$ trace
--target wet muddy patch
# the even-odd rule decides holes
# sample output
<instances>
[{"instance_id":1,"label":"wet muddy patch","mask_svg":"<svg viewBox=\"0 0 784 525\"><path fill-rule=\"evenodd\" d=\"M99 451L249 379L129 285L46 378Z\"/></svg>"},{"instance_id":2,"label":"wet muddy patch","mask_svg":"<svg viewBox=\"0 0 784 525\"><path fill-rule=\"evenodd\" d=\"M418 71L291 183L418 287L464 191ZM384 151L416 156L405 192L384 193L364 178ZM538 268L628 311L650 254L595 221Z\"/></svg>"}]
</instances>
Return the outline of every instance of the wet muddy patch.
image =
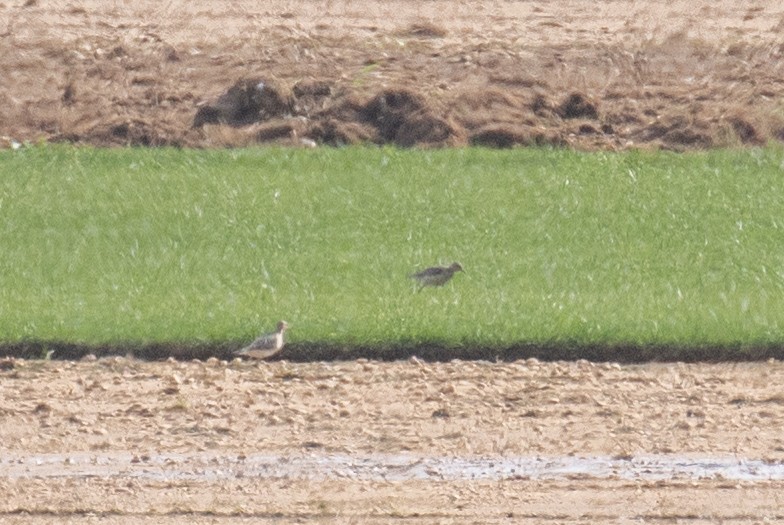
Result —
<instances>
[{"instance_id":1,"label":"wet muddy patch","mask_svg":"<svg viewBox=\"0 0 784 525\"><path fill-rule=\"evenodd\" d=\"M469 481L613 479L644 481L702 480L711 479L752 482L784 480L784 463L733 457L660 455L619 458L596 456L514 457L434 457L403 454L357 456L312 454L296 456L282 456L259 454L224 456L207 453L199 454L58 453L26 456L0 454L0 476L11 479L28 478L126 478L162 481L171 480L192 480L217 481L243 478L324 480L347 479L355 481Z\"/></svg>"}]
</instances>

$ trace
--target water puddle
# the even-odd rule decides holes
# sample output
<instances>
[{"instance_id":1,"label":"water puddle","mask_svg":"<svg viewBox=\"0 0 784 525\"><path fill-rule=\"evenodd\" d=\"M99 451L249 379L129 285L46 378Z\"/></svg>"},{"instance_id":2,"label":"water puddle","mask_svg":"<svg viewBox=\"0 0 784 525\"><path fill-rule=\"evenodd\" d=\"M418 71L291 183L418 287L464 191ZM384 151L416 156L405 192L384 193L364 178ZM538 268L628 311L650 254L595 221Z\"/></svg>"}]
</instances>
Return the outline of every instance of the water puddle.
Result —
<instances>
[{"instance_id":1,"label":"water puddle","mask_svg":"<svg viewBox=\"0 0 784 525\"><path fill-rule=\"evenodd\" d=\"M641 456L624 459L603 456L513 457L443 457L375 454L354 456L334 454L321 454L286 456L255 454L229 456L210 453L136 455L128 453L74 453L66 454L22 455L0 454L0 477L13 479L26 478L129 478L163 480L198 480L211 481L244 478L324 480L341 479L368 481L445 480L449 481L530 479L539 480L612 479L653 481L660 480L694 480L715 479L745 481L784 480L784 463L729 457L658 455Z\"/></svg>"}]
</instances>

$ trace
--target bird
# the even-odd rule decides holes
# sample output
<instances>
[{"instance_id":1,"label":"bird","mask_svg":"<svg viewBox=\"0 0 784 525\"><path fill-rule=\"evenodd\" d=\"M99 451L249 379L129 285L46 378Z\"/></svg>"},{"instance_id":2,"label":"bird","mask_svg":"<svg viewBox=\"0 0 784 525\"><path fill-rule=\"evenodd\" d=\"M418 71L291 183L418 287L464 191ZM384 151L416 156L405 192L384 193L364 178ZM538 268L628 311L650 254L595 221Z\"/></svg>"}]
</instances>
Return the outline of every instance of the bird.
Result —
<instances>
[{"instance_id":1,"label":"bird","mask_svg":"<svg viewBox=\"0 0 784 525\"><path fill-rule=\"evenodd\" d=\"M284 338L284 333L288 327L287 321L282 320L278 322L276 331L271 333L260 336L249 345L235 352L234 355L240 357L248 357L254 359L266 359L275 355L281 351L285 343Z\"/></svg>"},{"instance_id":2,"label":"bird","mask_svg":"<svg viewBox=\"0 0 784 525\"><path fill-rule=\"evenodd\" d=\"M448 267L443 267L439 266L427 268L409 276L411 278L418 282L420 286L420 290L426 286L442 286L450 280L456 272L464 270L458 262L454 262Z\"/></svg>"}]
</instances>

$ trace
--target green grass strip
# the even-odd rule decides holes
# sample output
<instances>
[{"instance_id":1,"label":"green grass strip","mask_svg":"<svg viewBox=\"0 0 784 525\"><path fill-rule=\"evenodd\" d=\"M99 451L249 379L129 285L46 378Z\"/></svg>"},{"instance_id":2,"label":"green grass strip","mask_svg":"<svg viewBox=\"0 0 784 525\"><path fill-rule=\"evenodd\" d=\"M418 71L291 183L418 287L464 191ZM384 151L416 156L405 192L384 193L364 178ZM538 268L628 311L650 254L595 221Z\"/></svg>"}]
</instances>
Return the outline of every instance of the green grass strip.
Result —
<instances>
[{"instance_id":1,"label":"green grass strip","mask_svg":"<svg viewBox=\"0 0 784 525\"><path fill-rule=\"evenodd\" d=\"M212 151L164 149L99 149L49 146L0 152L0 342L65 341L85 343L216 342L249 339L284 318L291 324L290 340L347 345L420 344L503 346L538 343L664 345L776 344L784 342L784 157L781 148L695 153L586 153L557 150L494 151L474 149L428 151L367 148L297 150L272 148ZM407 274L427 266L457 260L467 269L443 288L416 291Z\"/></svg>"}]
</instances>

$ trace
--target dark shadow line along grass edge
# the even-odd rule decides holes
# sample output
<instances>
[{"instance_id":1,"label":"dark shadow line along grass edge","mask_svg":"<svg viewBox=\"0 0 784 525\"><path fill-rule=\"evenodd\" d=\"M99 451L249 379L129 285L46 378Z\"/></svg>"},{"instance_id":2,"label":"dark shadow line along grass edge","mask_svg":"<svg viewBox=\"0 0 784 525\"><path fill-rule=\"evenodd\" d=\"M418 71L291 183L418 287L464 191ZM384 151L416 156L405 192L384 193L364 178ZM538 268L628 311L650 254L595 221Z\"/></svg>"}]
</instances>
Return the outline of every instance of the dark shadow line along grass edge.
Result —
<instances>
[{"instance_id":1,"label":"dark shadow line along grass edge","mask_svg":"<svg viewBox=\"0 0 784 525\"><path fill-rule=\"evenodd\" d=\"M619 343L604 344L571 342L521 343L504 346L489 346L478 344L456 345L428 341L378 344L338 344L330 342L306 342L290 343L270 361L286 360L292 362L351 361L361 359L384 361L398 361L415 357L428 362L447 362L452 360L506 362L535 358L542 361L574 361L582 359L593 362L614 362L628 364L655 362L749 362L773 359L784 360L784 343L750 343L694 345ZM159 361L171 358L181 360L234 359L233 352L242 347L244 342L236 341L214 342L172 342L95 344L33 340L0 344L0 357L23 359L79 360L89 355L99 357L128 356L147 361Z\"/></svg>"}]
</instances>

